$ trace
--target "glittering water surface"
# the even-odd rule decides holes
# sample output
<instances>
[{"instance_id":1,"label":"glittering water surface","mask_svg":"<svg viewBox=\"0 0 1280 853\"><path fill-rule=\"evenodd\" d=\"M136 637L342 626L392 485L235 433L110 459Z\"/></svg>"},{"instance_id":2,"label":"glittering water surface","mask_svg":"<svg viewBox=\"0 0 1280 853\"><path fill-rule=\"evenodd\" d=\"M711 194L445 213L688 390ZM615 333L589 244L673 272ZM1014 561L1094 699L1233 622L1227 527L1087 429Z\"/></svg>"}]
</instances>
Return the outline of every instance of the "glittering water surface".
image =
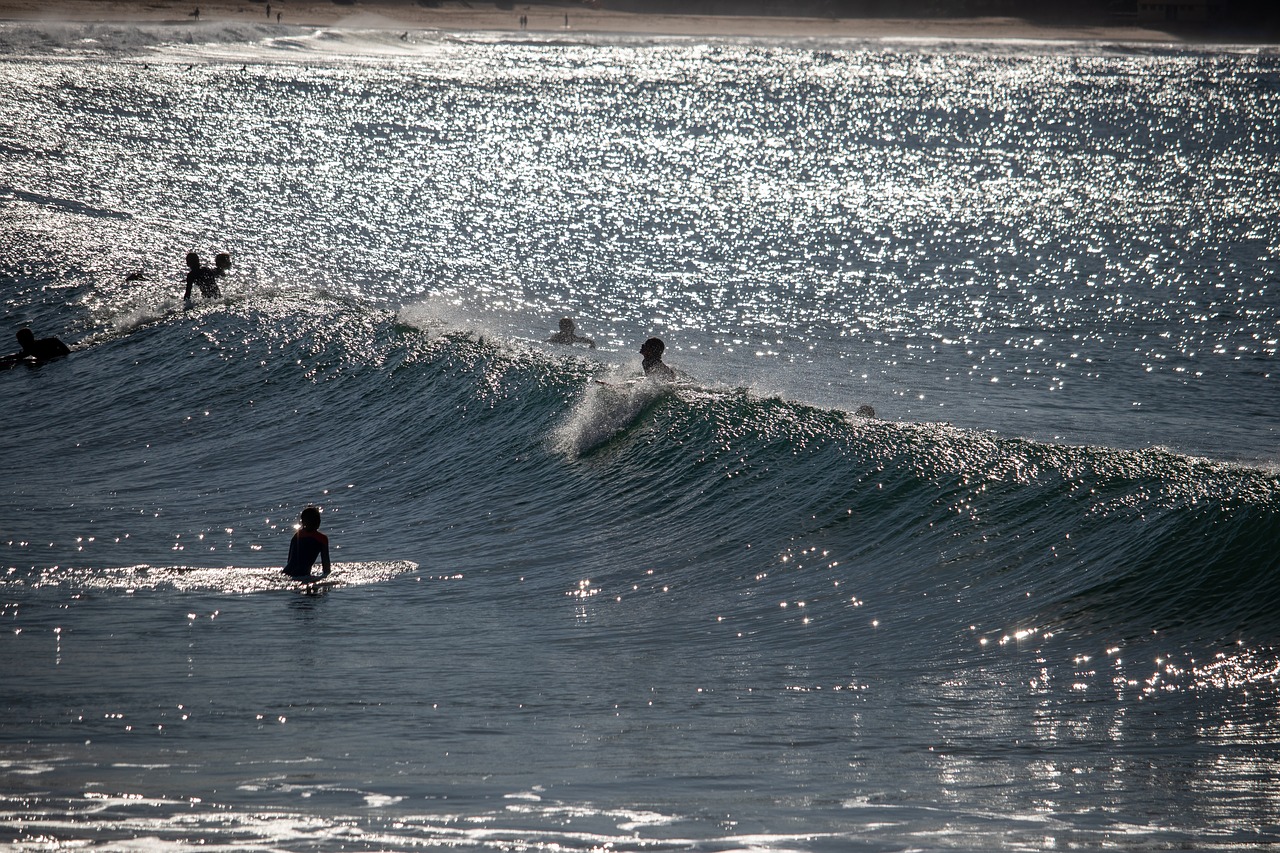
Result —
<instances>
[{"instance_id":1,"label":"glittering water surface","mask_svg":"<svg viewBox=\"0 0 1280 853\"><path fill-rule=\"evenodd\" d=\"M92 214L58 228L69 262L104 274L131 264L152 268L196 243L239 248L242 286L297 288L300 280L395 305L425 297L495 313L500 329L540 330L548 314L571 311L596 336L629 350L638 332L662 332L685 364L832 405L869 400L906 417L1127 446L1162 444L1213 454L1268 456L1275 442L1267 401L1276 346L1276 128L1275 57L1265 55L1107 50L812 48L753 44L492 44L443 42L423 45L415 56L374 62L280 62L278 49L229 63L162 54L159 62L6 63L10 183L37 196L11 208L20 228L79 205ZM1207 434L1187 397L1217 394L1226 382L1245 411Z\"/></svg>"},{"instance_id":2,"label":"glittering water surface","mask_svg":"<svg viewBox=\"0 0 1280 853\"><path fill-rule=\"evenodd\" d=\"M271 27L0 26L0 293L7 319L75 344L68 360L1 372L0 577L0 845L153 849L198 843L219 849L848 850L1253 849L1277 842L1278 510L1275 350L1280 339L1280 62L1273 51L1082 45L496 38ZM305 503L321 503L337 560L362 567L347 585L305 597L275 581L295 515ZM183 254L232 252L221 298L181 304ZM681 378L673 386L638 380L639 341L658 334ZM544 342L566 314L597 346L563 349Z\"/></svg>"}]
</instances>

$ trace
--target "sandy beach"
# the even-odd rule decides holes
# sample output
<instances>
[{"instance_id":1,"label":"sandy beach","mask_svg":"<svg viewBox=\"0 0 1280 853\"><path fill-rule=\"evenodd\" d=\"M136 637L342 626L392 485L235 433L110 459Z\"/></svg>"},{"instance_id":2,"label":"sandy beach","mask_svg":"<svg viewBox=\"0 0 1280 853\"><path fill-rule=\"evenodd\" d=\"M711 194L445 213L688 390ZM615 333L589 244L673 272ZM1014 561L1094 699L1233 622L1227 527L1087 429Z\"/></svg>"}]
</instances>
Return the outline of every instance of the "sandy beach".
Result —
<instances>
[{"instance_id":1,"label":"sandy beach","mask_svg":"<svg viewBox=\"0 0 1280 853\"><path fill-rule=\"evenodd\" d=\"M339 3L328 0L201 0L197 2L100 0L0 0L0 21L61 20L79 22L191 22L198 8L200 21L257 20L309 26L341 26L419 30L470 31L565 31L591 33L639 33L661 35L886 38L917 38L971 40L1098 40L1132 42L1170 42L1182 40L1178 35L1137 25L1044 24L1011 17L939 18L840 18L701 14L697 3L691 3L687 14L639 13L579 5L505 4L443 0L436 6L425 6L411 0L361 0Z\"/></svg>"}]
</instances>

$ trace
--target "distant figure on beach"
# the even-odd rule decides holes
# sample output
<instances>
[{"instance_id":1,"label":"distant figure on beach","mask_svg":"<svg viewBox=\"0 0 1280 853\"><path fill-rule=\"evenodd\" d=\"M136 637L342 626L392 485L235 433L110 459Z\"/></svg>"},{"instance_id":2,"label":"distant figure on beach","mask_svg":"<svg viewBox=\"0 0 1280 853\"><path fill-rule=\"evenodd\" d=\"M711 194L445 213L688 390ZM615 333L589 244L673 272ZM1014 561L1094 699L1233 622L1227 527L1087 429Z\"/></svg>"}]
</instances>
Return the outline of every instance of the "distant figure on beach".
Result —
<instances>
[{"instance_id":1,"label":"distant figure on beach","mask_svg":"<svg viewBox=\"0 0 1280 853\"><path fill-rule=\"evenodd\" d=\"M587 343L593 350L595 346L593 339L577 335L574 321L570 318L565 317L560 320L558 326L560 330L547 339L549 343L564 344Z\"/></svg>"},{"instance_id":2,"label":"distant figure on beach","mask_svg":"<svg viewBox=\"0 0 1280 853\"><path fill-rule=\"evenodd\" d=\"M660 338L652 337L646 340L639 351L643 358L642 367L646 376L650 376L670 382L676 378L675 372L662 361L662 355L665 349L665 344Z\"/></svg>"},{"instance_id":3,"label":"distant figure on beach","mask_svg":"<svg viewBox=\"0 0 1280 853\"><path fill-rule=\"evenodd\" d=\"M217 279L225 274L232 264L229 253L219 253L215 258L216 267L212 268L202 266L198 253L191 251L186 257L188 272L186 278L186 288L183 299L190 302L193 284L198 286L203 297L210 298L216 298L221 295Z\"/></svg>"},{"instance_id":4,"label":"distant figure on beach","mask_svg":"<svg viewBox=\"0 0 1280 853\"><path fill-rule=\"evenodd\" d=\"M280 23L282 18L282 13L277 11L276 16L277 23Z\"/></svg>"},{"instance_id":5,"label":"distant figure on beach","mask_svg":"<svg viewBox=\"0 0 1280 853\"><path fill-rule=\"evenodd\" d=\"M189 15L198 21L200 16L200 12L197 6Z\"/></svg>"},{"instance_id":6,"label":"distant figure on beach","mask_svg":"<svg viewBox=\"0 0 1280 853\"><path fill-rule=\"evenodd\" d=\"M70 354L70 349L55 336L37 340L30 328L22 328L16 333L16 337L21 347L21 352L0 359L0 367L8 368L23 362L36 365Z\"/></svg>"},{"instance_id":7,"label":"distant figure on beach","mask_svg":"<svg viewBox=\"0 0 1280 853\"><path fill-rule=\"evenodd\" d=\"M282 571L291 578L305 580L312 578L311 570L317 558L321 559L323 570L319 577L327 576L331 570L328 542L328 537L319 531L322 516L318 507L308 505L299 515L301 526L295 533L291 540L287 564Z\"/></svg>"}]
</instances>

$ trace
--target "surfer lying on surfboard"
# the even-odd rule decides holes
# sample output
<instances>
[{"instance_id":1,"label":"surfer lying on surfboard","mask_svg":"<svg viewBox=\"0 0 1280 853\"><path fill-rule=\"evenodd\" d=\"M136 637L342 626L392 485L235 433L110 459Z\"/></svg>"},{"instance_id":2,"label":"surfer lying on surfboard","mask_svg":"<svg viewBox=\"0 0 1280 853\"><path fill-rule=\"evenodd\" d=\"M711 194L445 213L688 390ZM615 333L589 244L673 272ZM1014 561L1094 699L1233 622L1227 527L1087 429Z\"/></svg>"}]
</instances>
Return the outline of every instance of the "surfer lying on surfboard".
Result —
<instances>
[{"instance_id":1,"label":"surfer lying on surfboard","mask_svg":"<svg viewBox=\"0 0 1280 853\"><path fill-rule=\"evenodd\" d=\"M22 328L15 334L21 347L21 352L6 357L0 358L0 367L5 368L24 363L35 365L69 354L70 350L62 341L55 337L36 339L30 328Z\"/></svg>"},{"instance_id":2,"label":"surfer lying on surfboard","mask_svg":"<svg viewBox=\"0 0 1280 853\"><path fill-rule=\"evenodd\" d=\"M311 570L317 558L321 559L324 572L318 577L324 577L330 574L331 569L327 536L319 531L321 519L320 510L314 506L307 506L299 515L301 526L295 533L290 544L288 562L282 571L285 575L298 580L307 581L312 579Z\"/></svg>"}]
</instances>

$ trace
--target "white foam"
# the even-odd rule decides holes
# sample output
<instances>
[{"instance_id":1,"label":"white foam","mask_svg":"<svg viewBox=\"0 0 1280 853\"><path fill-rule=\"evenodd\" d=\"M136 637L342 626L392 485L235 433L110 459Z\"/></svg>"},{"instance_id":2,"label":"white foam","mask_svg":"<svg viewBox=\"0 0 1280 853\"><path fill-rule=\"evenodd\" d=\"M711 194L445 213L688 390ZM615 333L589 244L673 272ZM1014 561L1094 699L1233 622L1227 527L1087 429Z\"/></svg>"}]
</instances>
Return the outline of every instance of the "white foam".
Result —
<instances>
[{"instance_id":1,"label":"white foam","mask_svg":"<svg viewBox=\"0 0 1280 853\"><path fill-rule=\"evenodd\" d=\"M603 384L599 381L589 382L583 394L550 436L551 446L572 459L603 444L628 427L652 404L672 392L674 385L650 379L636 379L617 383Z\"/></svg>"}]
</instances>

